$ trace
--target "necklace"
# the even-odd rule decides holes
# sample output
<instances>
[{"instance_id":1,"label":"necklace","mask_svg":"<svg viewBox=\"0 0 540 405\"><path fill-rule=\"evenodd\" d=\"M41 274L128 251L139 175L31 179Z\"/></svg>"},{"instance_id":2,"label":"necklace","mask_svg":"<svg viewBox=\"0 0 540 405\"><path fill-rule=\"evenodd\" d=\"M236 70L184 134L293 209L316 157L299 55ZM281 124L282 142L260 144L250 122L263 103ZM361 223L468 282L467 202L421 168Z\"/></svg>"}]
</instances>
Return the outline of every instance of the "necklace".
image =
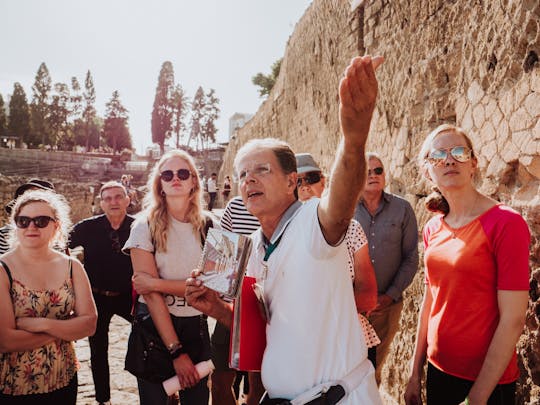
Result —
<instances>
[{"instance_id":1,"label":"necklace","mask_svg":"<svg viewBox=\"0 0 540 405\"><path fill-rule=\"evenodd\" d=\"M460 230L469 224L476 219L477 215L476 216L477 209L476 205L478 201L479 197L479 193L476 191L474 200L471 206L466 215L462 216L462 221L458 222L457 228L451 227L451 235L452 239L456 238L459 230ZM447 225L450 227L450 223L449 225L447 221Z\"/></svg>"}]
</instances>

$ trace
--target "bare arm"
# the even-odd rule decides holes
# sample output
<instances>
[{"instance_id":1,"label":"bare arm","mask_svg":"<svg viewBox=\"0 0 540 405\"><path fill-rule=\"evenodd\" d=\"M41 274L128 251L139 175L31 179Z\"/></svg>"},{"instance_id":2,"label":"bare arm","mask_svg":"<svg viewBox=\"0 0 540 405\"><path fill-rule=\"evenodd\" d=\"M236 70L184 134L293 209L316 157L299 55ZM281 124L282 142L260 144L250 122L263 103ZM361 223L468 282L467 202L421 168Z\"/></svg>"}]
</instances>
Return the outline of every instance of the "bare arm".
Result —
<instances>
[{"instance_id":1,"label":"bare arm","mask_svg":"<svg viewBox=\"0 0 540 405\"><path fill-rule=\"evenodd\" d=\"M0 268L0 353L4 353L22 351L32 350L54 341L54 337L45 333L34 333L23 330L17 329L13 307L9 290L9 280L5 271Z\"/></svg>"},{"instance_id":2,"label":"bare arm","mask_svg":"<svg viewBox=\"0 0 540 405\"><path fill-rule=\"evenodd\" d=\"M374 309L377 303L377 283L374 271L369 254L369 249L367 244L366 244L356 251L354 255L354 292L357 310L358 313L368 312Z\"/></svg>"},{"instance_id":3,"label":"bare arm","mask_svg":"<svg viewBox=\"0 0 540 405\"><path fill-rule=\"evenodd\" d=\"M179 342L182 345L172 323L169 311L161 293L153 291L143 295L152 319L157 330L163 342L166 346ZM137 248L131 248L130 253L135 277L140 274L155 278L159 278L154 255L150 252ZM190 358L187 354L182 354L173 361L174 366L182 387L191 387L197 383L200 378Z\"/></svg>"},{"instance_id":4,"label":"bare arm","mask_svg":"<svg viewBox=\"0 0 540 405\"><path fill-rule=\"evenodd\" d=\"M339 86L340 106L340 121L343 137L338 148L327 193L323 194L318 210L318 214L322 231L328 243L333 245L338 243L344 234L354 213L354 209L359 194L363 188L366 174L365 147L377 95L377 82L374 71L382 62L382 57L372 58L368 56L354 58L346 70L345 76L341 81Z\"/></svg>"},{"instance_id":5,"label":"bare arm","mask_svg":"<svg viewBox=\"0 0 540 405\"><path fill-rule=\"evenodd\" d=\"M185 280L166 280L152 276L148 273L139 272L135 274L132 279L135 290L142 295L148 294L152 292L156 292L164 294L169 294L182 297L185 295Z\"/></svg>"},{"instance_id":6,"label":"bare arm","mask_svg":"<svg viewBox=\"0 0 540 405\"><path fill-rule=\"evenodd\" d=\"M404 396L406 405L421 405L421 384L422 376L427 354L427 333L429 314L432 303L432 296L428 286L426 286L423 300L419 315L416 338L415 348L412 361L411 362L411 370L408 384Z\"/></svg>"},{"instance_id":7,"label":"bare arm","mask_svg":"<svg viewBox=\"0 0 540 405\"><path fill-rule=\"evenodd\" d=\"M498 304L500 316L499 322L490 344L480 372L468 395L470 405L482 404L486 404L488 399L508 365L511 358L516 349L516 344L523 330L528 302L528 291L505 291L499 290L497 293Z\"/></svg>"}]
</instances>

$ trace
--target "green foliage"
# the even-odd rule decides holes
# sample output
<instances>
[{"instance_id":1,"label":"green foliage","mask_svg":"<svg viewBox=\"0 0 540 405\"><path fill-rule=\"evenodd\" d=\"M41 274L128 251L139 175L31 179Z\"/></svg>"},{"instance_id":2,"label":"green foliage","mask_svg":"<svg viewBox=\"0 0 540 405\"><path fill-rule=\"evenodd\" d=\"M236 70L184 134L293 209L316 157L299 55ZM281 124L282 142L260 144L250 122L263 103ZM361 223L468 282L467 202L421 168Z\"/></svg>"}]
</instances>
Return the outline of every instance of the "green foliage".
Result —
<instances>
[{"instance_id":1,"label":"green foliage","mask_svg":"<svg viewBox=\"0 0 540 405\"><path fill-rule=\"evenodd\" d=\"M9 105L8 134L11 136L18 137L17 145L21 145L22 142L26 142L30 130L29 119L30 117L28 104L24 90L20 83L16 82L14 85L14 90Z\"/></svg>"},{"instance_id":2,"label":"green foliage","mask_svg":"<svg viewBox=\"0 0 540 405\"><path fill-rule=\"evenodd\" d=\"M112 95L111 100L106 105L106 112L104 126L104 137L107 145L113 149L113 153L118 152L125 148L132 149L132 144L128 126L127 124L128 118L128 110L121 104L119 93L116 89Z\"/></svg>"},{"instance_id":3,"label":"green foliage","mask_svg":"<svg viewBox=\"0 0 540 405\"><path fill-rule=\"evenodd\" d=\"M171 121L171 128L172 132L176 134L176 143L175 141L176 148L180 148L180 140L183 136L186 129L186 125L184 121L189 108L188 103L188 98L180 84L177 84L174 88L171 95L170 101Z\"/></svg>"},{"instance_id":4,"label":"green foliage","mask_svg":"<svg viewBox=\"0 0 540 405\"><path fill-rule=\"evenodd\" d=\"M73 76L71 79L71 84L70 107L70 114L71 122L73 122L77 119L81 117L82 111L82 103L83 97L82 90L77 77Z\"/></svg>"},{"instance_id":5,"label":"green foliage","mask_svg":"<svg viewBox=\"0 0 540 405\"><path fill-rule=\"evenodd\" d=\"M104 124L102 117L94 116L90 122L86 122L85 120L81 119L76 119L73 124L73 130L72 128L74 143L77 145L85 146L87 151L94 149L98 149L100 145L100 138L102 130Z\"/></svg>"},{"instance_id":6,"label":"green foliage","mask_svg":"<svg viewBox=\"0 0 540 405\"><path fill-rule=\"evenodd\" d=\"M85 82L85 89L83 93L83 98L84 100L82 118L84 123L85 137L85 142L79 145L85 145L87 151L90 150L90 147L99 147L99 135L97 141L97 146L92 141L92 127L96 117L96 111L94 106L96 97L94 85L92 76L90 70L88 70L86 75Z\"/></svg>"},{"instance_id":7,"label":"green foliage","mask_svg":"<svg viewBox=\"0 0 540 405\"><path fill-rule=\"evenodd\" d=\"M166 60L162 65L158 79L153 107L151 122L152 142L159 144L162 154L164 151L164 143L171 135L172 118L171 105L171 98L174 88L174 73L172 63Z\"/></svg>"},{"instance_id":8,"label":"green foliage","mask_svg":"<svg viewBox=\"0 0 540 405\"><path fill-rule=\"evenodd\" d=\"M199 142L202 148L204 139L202 133L202 127L205 109L206 108L204 91L200 85L196 92L191 105L191 110L190 135L188 139L187 146L189 147L191 140L195 140L196 144L196 149L199 149Z\"/></svg>"},{"instance_id":9,"label":"green foliage","mask_svg":"<svg viewBox=\"0 0 540 405\"><path fill-rule=\"evenodd\" d=\"M54 86L55 94L54 92L51 98L51 103L49 111L49 126L51 130L51 135L52 144L64 150L72 149L74 145L72 137L71 130L68 120L70 113L70 94L69 87L64 83L56 83Z\"/></svg>"},{"instance_id":10,"label":"green foliage","mask_svg":"<svg viewBox=\"0 0 540 405\"><path fill-rule=\"evenodd\" d=\"M273 63L271 68L271 72L268 76L261 73L257 73L256 75L252 77L252 83L257 86L259 86L259 93L260 97L264 97L269 95L279 75L280 70L282 61L282 58Z\"/></svg>"},{"instance_id":11,"label":"green foliage","mask_svg":"<svg viewBox=\"0 0 540 405\"><path fill-rule=\"evenodd\" d=\"M43 62L39 67L35 77L34 83L32 87L33 95L31 105L31 117L32 121L31 126L32 131L28 140L29 144L36 146L41 143L43 145L51 143L51 132L49 120L50 116L50 93L52 86L52 81L46 64Z\"/></svg>"},{"instance_id":12,"label":"green foliage","mask_svg":"<svg viewBox=\"0 0 540 405\"><path fill-rule=\"evenodd\" d=\"M2 95L0 93L0 142L3 137L7 136L7 118L6 114L5 105Z\"/></svg>"},{"instance_id":13,"label":"green foliage","mask_svg":"<svg viewBox=\"0 0 540 405\"><path fill-rule=\"evenodd\" d=\"M215 94L215 90L210 88L210 91L206 94L205 99L205 106L203 123L202 128L202 136L207 146L209 142L215 143L217 130L215 123L219 117L220 110L219 107L219 100Z\"/></svg>"}]
</instances>

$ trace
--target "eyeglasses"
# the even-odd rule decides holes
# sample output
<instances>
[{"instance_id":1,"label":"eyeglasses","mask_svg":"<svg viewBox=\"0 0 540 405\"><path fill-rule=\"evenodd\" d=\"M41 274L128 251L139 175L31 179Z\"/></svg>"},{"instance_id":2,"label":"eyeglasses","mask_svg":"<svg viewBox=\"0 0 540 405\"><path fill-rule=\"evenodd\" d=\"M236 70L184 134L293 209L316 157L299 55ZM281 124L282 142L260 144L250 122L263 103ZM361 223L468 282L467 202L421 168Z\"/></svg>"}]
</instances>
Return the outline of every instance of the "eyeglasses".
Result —
<instances>
[{"instance_id":1,"label":"eyeglasses","mask_svg":"<svg viewBox=\"0 0 540 405\"><path fill-rule=\"evenodd\" d=\"M172 170L166 170L162 172L161 171L160 176L161 180L166 181L164 182L169 182L173 180L175 172ZM186 180L192 175L190 171L186 169L180 169L176 171L177 178L181 180Z\"/></svg>"},{"instance_id":2,"label":"eyeglasses","mask_svg":"<svg viewBox=\"0 0 540 405\"><path fill-rule=\"evenodd\" d=\"M368 169L368 176L372 175L372 172L375 175L382 175L384 171L383 167L377 167L373 169Z\"/></svg>"},{"instance_id":3,"label":"eyeglasses","mask_svg":"<svg viewBox=\"0 0 540 405\"><path fill-rule=\"evenodd\" d=\"M260 164L253 164L248 166L250 167L240 169L239 171L234 174L235 182L243 182L250 173L255 176L262 176L271 173L271 167L270 163L262 163Z\"/></svg>"},{"instance_id":4,"label":"eyeglasses","mask_svg":"<svg viewBox=\"0 0 540 405\"><path fill-rule=\"evenodd\" d=\"M465 146L458 146L448 149L437 149L431 150L427 159L431 165L436 166L440 166L447 160L449 153L453 159L461 163L467 162L471 159L472 155L472 150Z\"/></svg>"},{"instance_id":5,"label":"eyeglasses","mask_svg":"<svg viewBox=\"0 0 540 405\"><path fill-rule=\"evenodd\" d=\"M54 218L47 216L27 217L29 216L18 216L14 218L14 220L17 227L23 229L28 228L32 221L37 228L44 228L48 226L49 222L57 222Z\"/></svg>"},{"instance_id":6,"label":"eyeglasses","mask_svg":"<svg viewBox=\"0 0 540 405\"><path fill-rule=\"evenodd\" d=\"M298 188L302 186L303 184L310 185L320 182L322 177L320 172L307 172L304 177L298 177L297 180L297 186Z\"/></svg>"},{"instance_id":7,"label":"eyeglasses","mask_svg":"<svg viewBox=\"0 0 540 405\"><path fill-rule=\"evenodd\" d=\"M118 231L114 230L110 232L109 236L111 240L111 246L114 253L120 253L121 251L121 247L120 240L119 236Z\"/></svg>"}]
</instances>

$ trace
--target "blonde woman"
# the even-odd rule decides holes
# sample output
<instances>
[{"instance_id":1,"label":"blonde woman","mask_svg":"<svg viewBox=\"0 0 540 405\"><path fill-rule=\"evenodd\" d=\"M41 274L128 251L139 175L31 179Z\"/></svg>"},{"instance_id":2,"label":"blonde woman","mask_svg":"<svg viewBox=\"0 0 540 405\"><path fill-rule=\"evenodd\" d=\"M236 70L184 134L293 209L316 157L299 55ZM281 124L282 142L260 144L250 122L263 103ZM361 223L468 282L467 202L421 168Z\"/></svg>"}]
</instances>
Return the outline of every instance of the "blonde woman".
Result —
<instances>
[{"instance_id":1,"label":"blonde woman","mask_svg":"<svg viewBox=\"0 0 540 405\"><path fill-rule=\"evenodd\" d=\"M530 234L526 223L516 211L480 193L473 183L478 164L471 140L462 129L451 125L441 125L428 135L419 153L419 164L422 172L438 189L426 200L426 207L437 214L424 227L423 235L425 251L426 288L419 316L415 350L409 382L405 394L406 405L421 405L421 389L422 373L427 356L428 367L426 386L428 405L514 405L516 382L519 375L515 347L524 326L528 300L529 280L529 252Z\"/></svg>"},{"instance_id":2,"label":"blonde woman","mask_svg":"<svg viewBox=\"0 0 540 405\"><path fill-rule=\"evenodd\" d=\"M201 381L193 364L211 358L207 322L200 312L187 305L184 297L186 280L197 266L201 253L201 244L206 222L202 207L202 194L199 177L192 157L184 151L174 150L165 154L151 172L148 182L148 192L144 201L144 210L133 225L130 236L124 248L130 251L134 272L134 287L140 295L137 312L138 316L149 312L156 328L164 344L169 350L170 358L182 387L187 388L180 392L181 404L207 405L209 395L206 378ZM138 378L141 405L166 404L167 398L160 384Z\"/></svg>"},{"instance_id":3,"label":"blonde woman","mask_svg":"<svg viewBox=\"0 0 540 405\"><path fill-rule=\"evenodd\" d=\"M77 395L77 371L78 367L73 341L93 334L96 327L97 315L86 273L79 262L54 249L53 246L65 247L67 231L71 224L69 218L69 207L63 197L50 191L27 191L16 201L11 217L13 232L11 236L11 250L1 257L0 284L0 404L75 404Z\"/></svg>"}]
</instances>

